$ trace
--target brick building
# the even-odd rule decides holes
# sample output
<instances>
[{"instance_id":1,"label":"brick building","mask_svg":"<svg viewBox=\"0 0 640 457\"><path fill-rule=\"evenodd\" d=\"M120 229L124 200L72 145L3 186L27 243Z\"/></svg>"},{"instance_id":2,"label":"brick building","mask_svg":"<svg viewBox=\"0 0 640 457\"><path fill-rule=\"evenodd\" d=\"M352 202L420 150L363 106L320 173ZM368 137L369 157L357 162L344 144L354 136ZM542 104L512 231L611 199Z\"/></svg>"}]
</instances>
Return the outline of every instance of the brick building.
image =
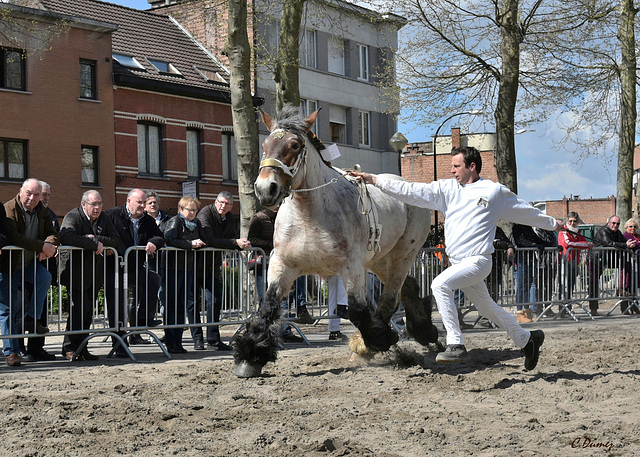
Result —
<instances>
[{"instance_id":1,"label":"brick building","mask_svg":"<svg viewBox=\"0 0 640 457\"><path fill-rule=\"evenodd\" d=\"M237 196L237 169L232 126L228 70L171 17L102 2L87 0L41 0L43 6L56 12L109 21L117 25L108 59L112 66L113 104L111 133L114 137L115 161L115 180L111 183L117 205L124 203L128 190L135 188L155 190L162 199L161 205L165 210L174 211L186 185L195 186L198 197L206 204L211 203L219 191L226 190Z\"/></svg>"},{"instance_id":2,"label":"brick building","mask_svg":"<svg viewBox=\"0 0 640 457\"><path fill-rule=\"evenodd\" d=\"M79 204L82 193L91 187L102 191L105 205L111 206L116 202L114 193L115 169L113 122L113 81L110 60L113 34L118 26L105 20L83 18L11 5L1 4L11 19L1 23L0 27L12 28L17 37L9 42L6 34L0 32L0 53L2 57L0 92L0 105L5 113L0 124L0 201L5 202L15 197L23 180L32 177L46 181L52 186L51 208L60 216ZM84 70L89 70L90 78L81 78Z\"/></svg>"}]
</instances>

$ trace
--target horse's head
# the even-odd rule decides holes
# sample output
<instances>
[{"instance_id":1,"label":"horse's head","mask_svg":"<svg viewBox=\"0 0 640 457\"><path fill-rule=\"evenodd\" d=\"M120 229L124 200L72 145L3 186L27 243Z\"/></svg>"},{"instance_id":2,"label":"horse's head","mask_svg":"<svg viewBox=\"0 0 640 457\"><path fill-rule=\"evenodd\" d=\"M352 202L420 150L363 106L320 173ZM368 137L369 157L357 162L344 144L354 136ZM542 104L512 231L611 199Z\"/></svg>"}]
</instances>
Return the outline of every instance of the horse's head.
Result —
<instances>
[{"instance_id":1,"label":"horse's head","mask_svg":"<svg viewBox=\"0 0 640 457\"><path fill-rule=\"evenodd\" d=\"M296 109L294 114L293 109L283 109L280 119L276 120L261 110L262 119L269 130L270 134L262 145L264 153L260 165L259 175L254 185L255 193L263 206L272 208L280 204L283 198L287 196L295 179L300 180L297 174L305 160L306 152L306 135L316 119L318 111L316 111L304 119Z\"/></svg>"}]
</instances>

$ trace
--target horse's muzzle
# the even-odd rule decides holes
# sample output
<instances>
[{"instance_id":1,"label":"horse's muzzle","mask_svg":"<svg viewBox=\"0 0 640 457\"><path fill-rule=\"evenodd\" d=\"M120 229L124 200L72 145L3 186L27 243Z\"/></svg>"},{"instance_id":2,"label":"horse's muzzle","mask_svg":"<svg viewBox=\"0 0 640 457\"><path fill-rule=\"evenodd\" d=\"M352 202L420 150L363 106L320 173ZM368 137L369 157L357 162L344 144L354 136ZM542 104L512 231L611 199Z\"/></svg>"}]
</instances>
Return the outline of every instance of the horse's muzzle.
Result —
<instances>
[{"instance_id":1,"label":"horse's muzzle","mask_svg":"<svg viewBox=\"0 0 640 457\"><path fill-rule=\"evenodd\" d=\"M269 208L273 208L279 205L284 197L284 188L274 178L266 179L259 177L254 184L254 191L262 206Z\"/></svg>"}]
</instances>

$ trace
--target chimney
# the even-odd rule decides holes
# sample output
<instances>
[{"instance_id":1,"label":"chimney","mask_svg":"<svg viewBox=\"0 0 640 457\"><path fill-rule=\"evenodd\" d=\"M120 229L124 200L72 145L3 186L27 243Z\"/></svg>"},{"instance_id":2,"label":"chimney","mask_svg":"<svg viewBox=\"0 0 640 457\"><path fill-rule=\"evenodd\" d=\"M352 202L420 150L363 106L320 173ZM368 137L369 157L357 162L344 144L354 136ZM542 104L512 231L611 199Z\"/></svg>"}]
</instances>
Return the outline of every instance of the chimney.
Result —
<instances>
[{"instance_id":1,"label":"chimney","mask_svg":"<svg viewBox=\"0 0 640 457\"><path fill-rule=\"evenodd\" d=\"M457 148L461 147L460 138L460 129L459 127L455 127L451 129L451 134L452 148Z\"/></svg>"}]
</instances>

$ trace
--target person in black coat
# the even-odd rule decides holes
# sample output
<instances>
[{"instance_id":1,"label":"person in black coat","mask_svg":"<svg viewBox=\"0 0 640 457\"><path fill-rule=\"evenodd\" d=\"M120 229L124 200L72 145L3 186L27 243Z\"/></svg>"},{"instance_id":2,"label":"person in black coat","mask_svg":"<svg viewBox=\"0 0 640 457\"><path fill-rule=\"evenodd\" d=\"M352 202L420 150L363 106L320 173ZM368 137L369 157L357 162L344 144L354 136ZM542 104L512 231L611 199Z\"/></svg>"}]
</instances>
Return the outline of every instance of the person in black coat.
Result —
<instances>
[{"instance_id":1,"label":"person in black coat","mask_svg":"<svg viewBox=\"0 0 640 457\"><path fill-rule=\"evenodd\" d=\"M223 191L218 194L215 202L202 208L197 217L201 222L205 235L204 240L208 247L230 250L251 248L251 244L248 239L239 237L239 229L236 218L231 212L233 205L233 196L227 191ZM220 282L221 253L215 252L213 263L207 266L206 271L213 274L206 274L205 281L205 296L207 307L207 322L219 322L222 304L222 296ZM221 350L230 350L229 346L221 340L218 326L207 327L207 342L209 347Z\"/></svg>"},{"instance_id":2,"label":"person in black coat","mask_svg":"<svg viewBox=\"0 0 640 457\"><path fill-rule=\"evenodd\" d=\"M616 266L616 260L613 253L596 249L589 250L587 261L588 259L589 295L590 299L589 301L590 311L593 316L598 316L599 281L604 268L611 266ZM607 219L607 224L599 229L596 233L593 240L594 248L603 247L615 248L622 250L631 249L636 244L631 240L627 240L619 229L620 227L620 217L613 215Z\"/></svg>"},{"instance_id":3,"label":"person in black coat","mask_svg":"<svg viewBox=\"0 0 640 457\"><path fill-rule=\"evenodd\" d=\"M140 189L133 189L128 193L126 204L104 211L110 218L116 230L121 241L121 249L119 253L124 259L127 266L128 286L128 317L130 326L151 327L159 325L163 322L155 319L158 297L161 280L160 275L151 269L149 263L155 264L156 251L164 246L165 242L163 234L152 217L145 213L146 193ZM150 343L137 335L130 338L130 344L139 344ZM113 299L113 287L106 287L106 300ZM126 255L126 251L132 247L144 247L144 250L133 250Z\"/></svg>"},{"instance_id":4,"label":"person in black coat","mask_svg":"<svg viewBox=\"0 0 640 457\"><path fill-rule=\"evenodd\" d=\"M60 233L62 245L79 247L83 250L61 250L60 257L61 283L67 287L71 301L69 317L65 331L89 329L92 321L93 309L99 289L103 286L104 270L105 262L118 262L117 253L104 247L109 247L121 250L119 237L109 217L102 212L103 202L100 193L95 190L89 190L83 194L80 206L68 212L64 217ZM67 334L64 338L61 354L69 360L73 359L85 335L81 334ZM98 358L84 349L81 354L77 354L76 360L94 360ZM115 326L115 307L108 311L111 326Z\"/></svg>"},{"instance_id":5,"label":"person in black coat","mask_svg":"<svg viewBox=\"0 0 640 457\"><path fill-rule=\"evenodd\" d=\"M196 217L200 202L190 196L185 196L178 202L178 214L169 220L166 226L165 238L167 245L181 249L181 251L167 250L165 254L166 262L166 293L165 318L167 326L176 325L183 325L185 321L185 310L188 315L190 323L200 323L200 311L195 305L195 285L199 264L193 251L207 245L203 242L204 234L201 223ZM165 333L165 342L169 353L187 353L182 344L183 327L178 328L166 328ZM204 350L203 332L201 327L190 327L195 350Z\"/></svg>"}]
</instances>

